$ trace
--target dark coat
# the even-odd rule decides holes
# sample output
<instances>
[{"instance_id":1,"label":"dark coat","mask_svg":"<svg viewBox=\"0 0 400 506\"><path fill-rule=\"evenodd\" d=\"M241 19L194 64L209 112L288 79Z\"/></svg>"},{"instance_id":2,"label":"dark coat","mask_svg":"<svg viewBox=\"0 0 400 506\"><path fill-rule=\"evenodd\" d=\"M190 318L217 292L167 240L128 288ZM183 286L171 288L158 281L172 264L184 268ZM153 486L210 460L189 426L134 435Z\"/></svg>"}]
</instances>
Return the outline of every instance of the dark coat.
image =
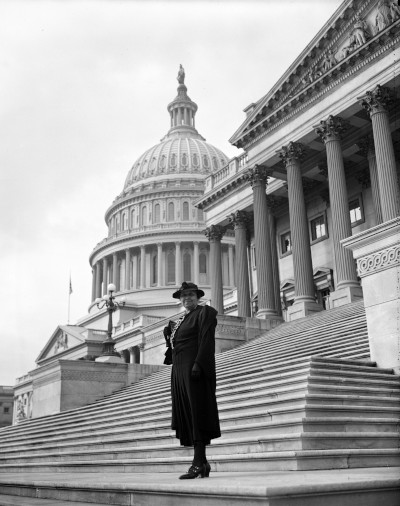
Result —
<instances>
[{"instance_id":1,"label":"dark coat","mask_svg":"<svg viewBox=\"0 0 400 506\"><path fill-rule=\"evenodd\" d=\"M176 432L176 436L184 446L193 446L194 441L202 441L209 445L211 439L220 437L220 430L216 396L215 343L215 332L217 311L209 306L199 306L193 312L189 314L176 333L174 339L175 343L173 351L173 364L171 382L172 410L172 427ZM202 371L199 379L192 378L191 373L195 361Z\"/></svg>"}]
</instances>

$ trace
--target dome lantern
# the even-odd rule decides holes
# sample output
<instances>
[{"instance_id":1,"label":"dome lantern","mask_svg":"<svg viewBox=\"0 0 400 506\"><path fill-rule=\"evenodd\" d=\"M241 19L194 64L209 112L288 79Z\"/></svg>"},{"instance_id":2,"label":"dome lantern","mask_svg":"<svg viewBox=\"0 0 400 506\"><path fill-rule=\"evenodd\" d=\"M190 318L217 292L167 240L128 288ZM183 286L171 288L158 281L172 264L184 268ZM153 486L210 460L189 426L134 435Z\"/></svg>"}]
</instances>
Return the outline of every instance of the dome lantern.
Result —
<instances>
[{"instance_id":1,"label":"dome lantern","mask_svg":"<svg viewBox=\"0 0 400 506\"><path fill-rule=\"evenodd\" d=\"M179 85L177 89L178 93L176 97L167 107L167 109L170 115L170 122L171 128L165 138L176 135L178 136L194 134L200 138L202 138L198 133L195 127L195 117L198 107L196 103L191 100L187 93L187 86L184 84L185 76L184 66L180 65L177 78Z\"/></svg>"}]
</instances>

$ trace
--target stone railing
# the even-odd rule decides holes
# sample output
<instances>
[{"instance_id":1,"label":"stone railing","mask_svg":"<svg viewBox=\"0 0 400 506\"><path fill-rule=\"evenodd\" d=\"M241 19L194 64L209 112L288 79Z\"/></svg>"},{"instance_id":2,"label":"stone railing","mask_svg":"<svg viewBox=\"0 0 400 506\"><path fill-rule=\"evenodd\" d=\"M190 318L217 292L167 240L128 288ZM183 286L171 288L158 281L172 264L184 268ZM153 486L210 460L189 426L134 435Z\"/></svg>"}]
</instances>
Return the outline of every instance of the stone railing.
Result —
<instances>
[{"instance_id":1,"label":"stone railing","mask_svg":"<svg viewBox=\"0 0 400 506\"><path fill-rule=\"evenodd\" d=\"M113 335L116 336L129 330L146 327L153 324L166 319L163 317L154 317L146 315L140 315L127 321L121 324L116 326L113 331Z\"/></svg>"},{"instance_id":2,"label":"stone railing","mask_svg":"<svg viewBox=\"0 0 400 506\"><path fill-rule=\"evenodd\" d=\"M237 157L232 158L227 165L218 171L206 178L205 183L205 194L223 183L239 172L243 171L247 166L247 161L248 157L247 153L243 153L243 154Z\"/></svg>"},{"instance_id":3,"label":"stone railing","mask_svg":"<svg viewBox=\"0 0 400 506\"><path fill-rule=\"evenodd\" d=\"M31 375L29 373L25 375L17 378L16 380L16 384L18 385L32 380Z\"/></svg>"}]
</instances>

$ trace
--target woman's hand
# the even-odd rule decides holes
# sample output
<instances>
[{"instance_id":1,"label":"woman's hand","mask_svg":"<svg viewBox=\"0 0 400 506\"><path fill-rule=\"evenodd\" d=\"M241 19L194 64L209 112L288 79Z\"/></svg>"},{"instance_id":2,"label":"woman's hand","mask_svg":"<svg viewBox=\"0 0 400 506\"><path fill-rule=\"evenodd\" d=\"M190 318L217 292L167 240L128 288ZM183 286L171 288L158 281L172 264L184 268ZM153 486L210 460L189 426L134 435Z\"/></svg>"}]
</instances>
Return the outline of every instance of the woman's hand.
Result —
<instances>
[{"instance_id":1,"label":"woman's hand","mask_svg":"<svg viewBox=\"0 0 400 506\"><path fill-rule=\"evenodd\" d=\"M200 379L201 375L201 370L200 366L196 363L195 362L192 368L191 375L192 379L196 380Z\"/></svg>"}]
</instances>

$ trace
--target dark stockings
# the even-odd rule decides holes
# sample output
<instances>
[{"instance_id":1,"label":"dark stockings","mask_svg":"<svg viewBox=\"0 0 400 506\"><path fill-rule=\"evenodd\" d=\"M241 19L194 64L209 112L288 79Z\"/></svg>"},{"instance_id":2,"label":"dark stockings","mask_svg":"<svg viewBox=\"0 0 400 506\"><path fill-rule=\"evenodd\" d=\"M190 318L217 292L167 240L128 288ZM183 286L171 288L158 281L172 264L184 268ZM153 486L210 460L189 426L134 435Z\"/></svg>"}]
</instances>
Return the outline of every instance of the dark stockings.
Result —
<instances>
[{"instance_id":1,"label":"dark stockings","mask_svg":"<svg viewBox=\"0 0 400 506\"><path fill-rule=\"evenodd\" d=\"M206 458L206 444L202 441L195 441L194 444L194 454L193 463L191 463L195 466L201 466L201 465L206 463L207 459Z\"/></svg>"}]
</instances>

